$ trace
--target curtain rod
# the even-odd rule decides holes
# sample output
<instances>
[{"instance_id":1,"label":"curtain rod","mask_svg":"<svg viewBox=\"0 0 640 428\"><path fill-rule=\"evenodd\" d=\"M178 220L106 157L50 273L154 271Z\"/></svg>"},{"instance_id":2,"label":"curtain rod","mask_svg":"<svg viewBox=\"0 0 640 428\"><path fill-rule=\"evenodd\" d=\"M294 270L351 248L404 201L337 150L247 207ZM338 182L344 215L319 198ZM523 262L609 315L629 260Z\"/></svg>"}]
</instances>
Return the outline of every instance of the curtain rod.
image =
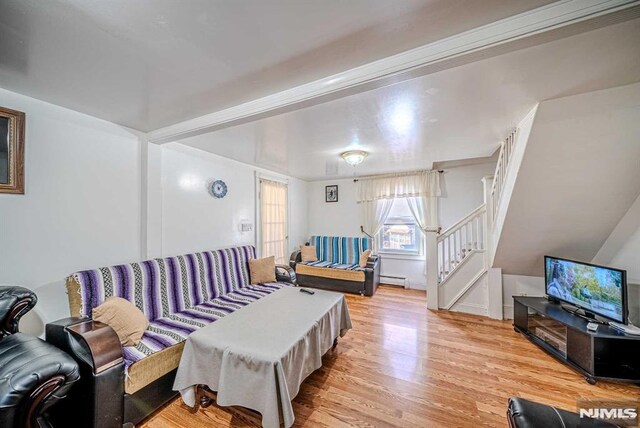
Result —
<instances>
[{"instance_id":1,"label":"curtain rod","mask_svg":"<svg viewBox=\"0 0 640 428\"><path fill-rule=\"evenodd\" d=\"M415 174L419 174L419 173L432 171L433 173L433 170L425 170L423 171L417 171L401 173L397 173L385 174L379 175L365 176L359 178L355 178L354 177L353 182L357 182L361 179L380 178L399 176L411 175ZM441 174L445 172L445 170L437 170L434 172L437 172Z\"/></svg>"}]
</instances>

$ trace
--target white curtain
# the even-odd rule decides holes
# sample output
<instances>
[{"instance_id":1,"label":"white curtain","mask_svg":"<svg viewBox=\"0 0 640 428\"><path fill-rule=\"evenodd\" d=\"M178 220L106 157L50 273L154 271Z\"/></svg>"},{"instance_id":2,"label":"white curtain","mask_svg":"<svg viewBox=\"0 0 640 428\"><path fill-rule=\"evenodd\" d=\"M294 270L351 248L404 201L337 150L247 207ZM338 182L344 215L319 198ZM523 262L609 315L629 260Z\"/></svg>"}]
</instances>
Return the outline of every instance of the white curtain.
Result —
<instances>
[{"instance_id":1,"label":"white curtain","mask_svg":"<svg viewBox=\"0 0 640 428\"><path fill-rule=\"evenodd\" d=\"M393 205L394 199L384 199L382 200L373 200L361 202L363 210L363 218L364 224L362 225L364 233L373 238L373 243L374 247L372 251L376 252L377 241L375 237L383 226Z\"/></svg>"},{"instance_id":2,"label":"white curtain","mask_svg":"<svg viewBox=\"0 0 640 428\"><path fill-rule=\"evenodd\" d=\"M275 256L275 263L284 263L287 259L287 203L287 184L270 180L260 179L260 190L261 246L261 257Z\"/></svg>"},{"instance_id":3,"label":"white curtain","mask_svg":"<svg viewBox=\"0 0 640 428\"><path fill-rule=\"evenodd\" d=\"M434 229L438 227L437 206L438 197L425 196L420 197L414 197L406 198L408 205L413 216L421 230L425 234L428 229Z\"/></svg>"},{"instance_id":4,"label":"white curtain","mask_svg":"<svg viewBox=\"0 0 640 428\"><path fill-rule=\"evenodd\" d=\"M435 231L438 227L437 204L438 198L434 196L424 196L420 197L411 197L406 199L411 212L423 235L426 235L428 230ZM429 256L425 250L425 258L424 273L426 276L427 268L426 258Z\"/></svg>"},{"instance_id":5,"label":"white curtain","mask_svg":"<svg viewBox=\"0 0 640 428\"><path fill-rule=\"evenodd\" d=\"M374 200L400 198L423 197L440 197L440 186L439 173L436 171L423 171L409 174L394 174L368 178L363 178L358 181L358 202Z\"/></svg>"},{"instance_id":6,"label":"white curtain","mask_svg":"<svg viewBox=\"0 0 640 428\"><path fill-rule=\"evenodd\" d=\"M397 198L406 198L412 213L423 233L430 229L438 226L437 205L437 198L441 195L440 184L440 174L436 171L423 171L409 174L394 174L368 178L363 178L358 181L358 203L362 205L364 222L363 227L364 232L374 237L380 230L388 216L393 204L393 200Z\"/></svg>"}]
</instances>

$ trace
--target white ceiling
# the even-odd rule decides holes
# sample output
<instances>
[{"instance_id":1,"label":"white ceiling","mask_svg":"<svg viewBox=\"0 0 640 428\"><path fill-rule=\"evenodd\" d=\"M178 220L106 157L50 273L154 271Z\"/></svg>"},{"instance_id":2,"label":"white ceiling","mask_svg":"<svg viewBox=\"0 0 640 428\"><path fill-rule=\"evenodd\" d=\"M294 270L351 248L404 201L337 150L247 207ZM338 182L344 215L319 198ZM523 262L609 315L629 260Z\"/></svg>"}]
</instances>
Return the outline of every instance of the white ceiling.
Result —
<instances>
[{"instance_id":1,"label":"white ceiling","mask_svg":"<svg viewBox=\"0 0 640 428\"><path fill-rule=\"evenodd\" d=\"M552 0L349 0L322 0L310 1L288 0L191 0L187 1L167 0L0 0L0 87L60 105L142 131L148 131L196 117L330 75L546 4Z\"/></svg>"},{"instance_id":2,"label":"white ceiling","mask_svg":"<svg viewBox=\"0 0 640 428\"><path fill-rule=\"evenodd\" d=\"M435 162L486 156L491 155L505 136L536 103L540 101L640 81L640 19L626 22L454 68L393 85L180 141L185 144L227 157L308 180L313 180L428 168ZM339 152L355 148L367 150L370 154L363 164L354 169L339 159Z\"/></svg>"}]
</instances>

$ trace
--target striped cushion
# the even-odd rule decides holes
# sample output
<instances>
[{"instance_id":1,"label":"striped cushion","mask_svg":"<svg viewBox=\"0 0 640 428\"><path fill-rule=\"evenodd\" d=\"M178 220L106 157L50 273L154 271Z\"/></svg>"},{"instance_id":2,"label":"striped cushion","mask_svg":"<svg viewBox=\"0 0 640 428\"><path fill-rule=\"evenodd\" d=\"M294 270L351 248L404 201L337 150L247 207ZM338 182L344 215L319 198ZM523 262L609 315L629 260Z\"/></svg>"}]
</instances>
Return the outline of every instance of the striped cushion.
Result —
<instances>
[{"instance_id":1,"label":"striped cushion","mask_svg":"<svg viewBox=\"0 0 640 428\"><path fill-rule=\"evenodd\" d=\"M244 246L153 260L83 271L72 275L80 285L81 303L81 315L90 316L92 309L101 304L107 297L114 296L122 297L134 303L146 316L149 321L170 316L179 312L233 291L243 288L250 284L248 265L248 260L255 257L255 248L251 246Z\"/></svg>"},{"instance_id":2,"label":"striped cushion","mask_svg":"<svg viewBox=\"0 0 640 428\"><path fill-rule=\"evenodd\" d=\"M341 264L358 264L360 254L366 250L372 248L372 243L370 238L343 237L319 236L311 236L310 245L315 245L318 260Z\"/></svg>"},{"instance_id":3,"label":"striped cushion","mask_svg":"<svg viewBox=\"0 0 640 428\"><path fill-rule=\"evenodd\" d=\"M233 291L208 301L166 317L159 318L151 322L141 340L136 346L124 347L123 352L126 367L147 356L181 342L185 340L190 333L251 303L287 285L283 283L271 283L267 284L250 285L241 289Z\"/></svg>"}]
</instances>

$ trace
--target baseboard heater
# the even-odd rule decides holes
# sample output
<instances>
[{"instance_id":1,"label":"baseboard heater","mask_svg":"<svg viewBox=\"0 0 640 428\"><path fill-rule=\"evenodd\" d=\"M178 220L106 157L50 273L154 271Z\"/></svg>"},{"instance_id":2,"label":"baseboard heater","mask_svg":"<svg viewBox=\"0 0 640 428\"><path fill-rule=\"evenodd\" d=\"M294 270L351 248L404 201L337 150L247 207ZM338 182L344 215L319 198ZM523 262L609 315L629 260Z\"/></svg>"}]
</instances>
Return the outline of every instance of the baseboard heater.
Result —
<instances>
[{"instance_id":1,"label":"baseboard heater","mask_svg":"<svg viewBox=\"0 0 640 428\"><path fill-rule=\"evenodd\" d=\"M384 284L394 285L401 286L404 288L407 288L407 281L406 277L397 276L389 275L382 275L381 273L380 278L380 282Z\"/></svg>"}]
</instances>

